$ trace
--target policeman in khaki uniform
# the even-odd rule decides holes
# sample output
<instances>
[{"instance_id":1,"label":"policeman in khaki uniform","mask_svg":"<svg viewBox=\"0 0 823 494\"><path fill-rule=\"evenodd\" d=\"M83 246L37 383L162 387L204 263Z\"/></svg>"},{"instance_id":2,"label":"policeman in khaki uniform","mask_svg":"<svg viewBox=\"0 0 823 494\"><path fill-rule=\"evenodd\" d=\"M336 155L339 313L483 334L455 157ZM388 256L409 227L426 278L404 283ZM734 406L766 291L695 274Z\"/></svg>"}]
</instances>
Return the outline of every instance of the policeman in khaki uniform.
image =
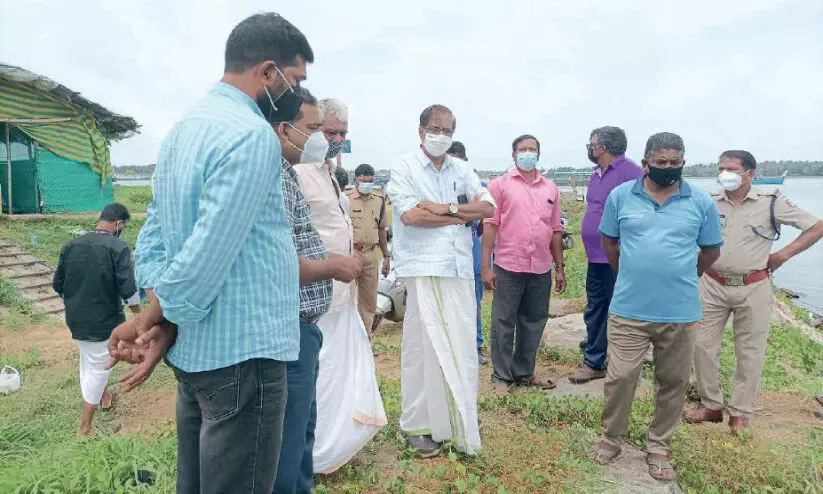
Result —
<instances>
[{"instance_id":1,"label":"policeman in khaki uniform","mask_svg":"<svg viewBox=\"0 0 823 494\"><path fill-rule=\"evenodd\" d=\"M354 248L362 263L362 271L356 280L358 288L358 308L366 329L371 332L373 324L377 301L379 251L383 254L382 272L384 276L388 274L390 266L390 259L387 243L386 229L387 225L385 197L381 192L374 190L374 168L367 164L361 164L355 171L355 188L345 191L350 203L349 212L354 232Z\"/></svg>"},{"instance_id":2,"label":"policeman in khaki uniform","mask_svg":"<svg viewBox=\"0 0 823 494\"><path fill-rule=\"evenodd\" d=\"M823 222L798 207L782 195L751 188L756 166L755 158L748 151L726 151L720 157L718 182L723 190L712 195L721 218L724 241L719 260L700 278L700 289L703 306L703 318L699 324L694 357L694 368L701 404L695 409L684 413L683 420L689 423L722 422L724 401L719 384L719 355L725 327L731 313L733 317L734 339L737 367L731 400L728 407L730 429L736 435L749 428L749 419L759 387L770 323L773 296L770 273L794 256L810 247L823 236ZM803 231L797 239L771 255L772 242L778 238L780 225L790 225Z\"/></svg>"}]
</instances>

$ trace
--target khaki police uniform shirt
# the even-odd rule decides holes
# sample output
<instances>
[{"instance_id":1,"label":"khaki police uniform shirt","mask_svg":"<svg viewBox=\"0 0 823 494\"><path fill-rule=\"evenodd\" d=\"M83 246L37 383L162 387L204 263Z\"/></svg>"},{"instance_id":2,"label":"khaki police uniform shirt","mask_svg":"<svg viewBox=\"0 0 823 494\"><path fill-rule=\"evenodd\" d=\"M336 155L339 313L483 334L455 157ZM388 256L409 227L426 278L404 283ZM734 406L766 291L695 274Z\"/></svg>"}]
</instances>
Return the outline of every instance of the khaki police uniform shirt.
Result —
<instances>
[{"instance_id":1,"label":"khaki police uniform shirt","mask_svg":"<svg viewBox=\"0 0 823 494\"><path fill-rule=\"evenodd\" d=\"M373 191L369 196L363 197L356 188L346 190L346 194L350 201L349 212L353 227L354 243L367 247L379 244L379 227L386 227L386 214L384 205L384 197L381 191Z\"/></svg>"},{"instance_id":2,"label":"khaki police uniform shirt","mask_svg":"<svg viewBox=\"0 0 823 494\"><path fill-rule=\"evenodd\" d=\"M711 269L720 273L735 274L746 274L766 268L773 241L759 236L753 232L752 227L765 237L774 238L775 232L772 227L770 212L771 200L774 194L753 187L740 204L735 207L724 191L715 192L712 196L720 216L724 242L721 248L721 256ZM816 217L800 208L783 195L778 195L775 203L774 216L777 223L781 225L789 225L805 232L818 221Z\"/></svg>"}]
</instances>

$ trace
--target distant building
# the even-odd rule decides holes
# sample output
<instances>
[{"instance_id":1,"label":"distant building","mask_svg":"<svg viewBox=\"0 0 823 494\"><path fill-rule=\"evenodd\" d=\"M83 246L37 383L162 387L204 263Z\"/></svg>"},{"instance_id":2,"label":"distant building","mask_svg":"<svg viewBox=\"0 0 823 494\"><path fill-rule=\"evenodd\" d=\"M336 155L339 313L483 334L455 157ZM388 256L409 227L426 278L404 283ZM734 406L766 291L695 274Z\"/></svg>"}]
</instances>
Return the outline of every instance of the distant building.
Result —
<instances>
[{"instance_id":1,"label":"distant building","mask_svg":"<svg viewBox=\"0 0 823 494\"><path fill-rule=\"evenodd\" d=\"M47 213L99 211L113 200L114 192L109 147L111 142L130 137L140 128L133 118L118 115L47 78L17 67L0 63L0 192L2 196L2 211L8 214L10 200L12 213Z\"/></svg>"}]
</instances>

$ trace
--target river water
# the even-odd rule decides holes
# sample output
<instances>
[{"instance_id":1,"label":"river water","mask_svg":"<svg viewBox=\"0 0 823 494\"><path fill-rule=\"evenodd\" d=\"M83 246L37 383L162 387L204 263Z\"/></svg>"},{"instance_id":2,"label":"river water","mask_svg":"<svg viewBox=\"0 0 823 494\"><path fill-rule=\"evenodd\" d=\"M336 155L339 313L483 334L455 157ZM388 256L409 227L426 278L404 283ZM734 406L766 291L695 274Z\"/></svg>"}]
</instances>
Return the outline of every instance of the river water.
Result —
<instances>
[{"instance_id":1,"label":"river water","mask_svg":"<svg viewBox=\"0 0 823 494\"><path fill-rule=\"evenodd\" d=\"M823 285L820 281L820 277L823 272L823 240L785 264L774 275L775 286L789 289L800 295L798 303L823 316ZM783 186L765 185L759 187L770 191L777 187L794 202L819 218L823 218L823 178L804 178L788 177ZM784 226L780 240L775 242L773 250L781 248L796 238L800 234L796 229ZM714 179L706 178L689 178L689 182L711 192L719 189ZM118 185L126 186L149 185L150 180L121 180Z\"/></svg>"}]
</instances>

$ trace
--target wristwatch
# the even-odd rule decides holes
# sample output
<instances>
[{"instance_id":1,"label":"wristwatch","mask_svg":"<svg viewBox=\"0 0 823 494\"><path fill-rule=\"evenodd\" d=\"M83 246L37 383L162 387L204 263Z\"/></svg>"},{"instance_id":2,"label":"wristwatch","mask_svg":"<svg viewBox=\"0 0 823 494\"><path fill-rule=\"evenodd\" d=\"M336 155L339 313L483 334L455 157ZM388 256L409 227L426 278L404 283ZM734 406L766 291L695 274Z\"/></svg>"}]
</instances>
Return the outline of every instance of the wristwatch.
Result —
<instances>
[{"instance_id":1,"label":"wristwatch","mask_svg":"<svg viewBox=\"0 0 823 494\"><path fill-rule=\"evenodd\" d=\"M450 203L449 206L449 214L453 216L455 216L457 215L459 211L458 209L458 205L454 203Z\"/></svg>"}]
</instances>

